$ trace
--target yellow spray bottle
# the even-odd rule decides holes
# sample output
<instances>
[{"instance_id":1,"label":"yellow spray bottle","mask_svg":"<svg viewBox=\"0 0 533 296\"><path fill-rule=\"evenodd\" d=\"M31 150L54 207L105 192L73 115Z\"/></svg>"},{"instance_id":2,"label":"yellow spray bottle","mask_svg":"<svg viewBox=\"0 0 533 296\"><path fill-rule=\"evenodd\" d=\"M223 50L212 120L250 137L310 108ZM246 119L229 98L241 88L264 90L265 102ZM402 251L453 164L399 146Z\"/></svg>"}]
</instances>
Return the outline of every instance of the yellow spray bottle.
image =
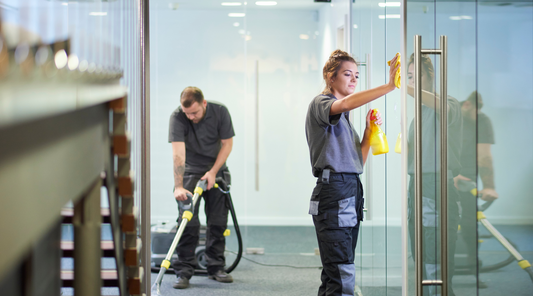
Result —
<instances>
[{"instance_id":1,"label":"yellow spray bottle","mask_svg":"<svg viewBox=\"0 0 533 296\"><path fill-rule=\"evenodd\" d=\"M397 140L395 146L395 152L399 154L401 154L401 131L398 135Z\"/></svg>"},{"instance_id":2,"label":"yellow spray bottle","mask_svg":"<svg viewBox=\"0 0 533 296\"><path fill-rule=\"evenodd\" d=\"M371 130L370 143L373 155L377 155L381 154L388 153L389 149L387 139L385 134L382 130L379 125L376 124L376 119L377 121L376 115L378 111L377 109L373 109L370 119L371 119Z\"/></svg>"}]
</instances>

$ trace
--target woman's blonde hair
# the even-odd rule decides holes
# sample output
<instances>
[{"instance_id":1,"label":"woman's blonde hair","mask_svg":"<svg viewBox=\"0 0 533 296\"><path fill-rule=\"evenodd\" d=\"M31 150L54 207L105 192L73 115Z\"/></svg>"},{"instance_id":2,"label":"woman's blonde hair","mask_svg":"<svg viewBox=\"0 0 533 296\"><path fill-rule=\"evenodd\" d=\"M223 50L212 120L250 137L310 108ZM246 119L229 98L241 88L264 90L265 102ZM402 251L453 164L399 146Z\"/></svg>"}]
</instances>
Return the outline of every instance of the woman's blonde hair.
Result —
<instances>
[{"instance_id":1,"label":"woman's blonde hair","mask_svg":"<svg viewBox=\"0 0 533 296\"><path fill-rule=\"evenodd\" d=\"M330 57L326 62L323 69L323 78L326 84L326 86L322 93L327 95L333 93L331 85L331 80L336 77L341 66L342 62L348 61L357 64L355 60L351 55L344 51L337 49L331 53Z\"/></svg>"}]
</instances>

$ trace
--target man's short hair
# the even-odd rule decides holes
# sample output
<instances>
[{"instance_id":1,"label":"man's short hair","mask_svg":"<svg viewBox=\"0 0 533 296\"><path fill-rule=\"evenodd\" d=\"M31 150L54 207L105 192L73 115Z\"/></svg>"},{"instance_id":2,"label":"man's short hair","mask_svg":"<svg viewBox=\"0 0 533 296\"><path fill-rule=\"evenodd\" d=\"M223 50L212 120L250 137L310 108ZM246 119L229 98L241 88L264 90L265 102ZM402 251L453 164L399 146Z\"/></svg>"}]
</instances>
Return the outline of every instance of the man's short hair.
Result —
<instances>
[{"instance_id":1,"label":"man's short hair","mask_svg":"<svg viewBox=\"0 0 533 296\"><path fill-rule=\"evenodd\" d=\"M468 97L465 101L461 102L463 103L468 101L473 106L477 106L477 110L481 110L483 106L483 101L481 96L477 91L473 91Z\"/></svg>"},{"instance_id":2,"label":"man's short hair","mask_svg":"<svg viewBox=\"0 0 533 296\"><path fill-rule=\"evenodd\" d=\"M181 105L186 108L190 107L194 102L196 102L200 104L202 104L204 100L204 97L202 92L199 88L190 86L184 89L180 95Z\"/></svg>"}]
</instances>

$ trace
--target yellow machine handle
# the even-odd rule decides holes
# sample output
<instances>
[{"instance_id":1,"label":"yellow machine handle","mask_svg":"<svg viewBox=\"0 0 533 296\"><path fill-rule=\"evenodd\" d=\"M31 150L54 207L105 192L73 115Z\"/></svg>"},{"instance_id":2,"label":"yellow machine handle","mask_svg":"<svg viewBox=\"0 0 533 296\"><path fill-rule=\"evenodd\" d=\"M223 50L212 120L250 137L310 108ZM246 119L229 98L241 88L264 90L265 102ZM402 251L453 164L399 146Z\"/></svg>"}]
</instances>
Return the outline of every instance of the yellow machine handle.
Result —
<instances>
[{"instance_id":1,"label":"yellow machine handle","mask_svg":"<svg viewBox=\"0 0 533 296\"><path fill-rule=\"evenodd\" d=\"M184 211L182 217L183 219L187 219L190 222L193 216L193 213L190 211Z\"/></svg>"},{"instance_id":2,"label":"yellow machine handle","mask_svg":"<svg viewBox=\"0 0 533 296\"><path fill-rule=\"evenodd\" d=\"M167 271L170 267L171 262L168 260L163 260L161 264L161 267L163 267L167 269Z\"/></svg>"}]
</instances>

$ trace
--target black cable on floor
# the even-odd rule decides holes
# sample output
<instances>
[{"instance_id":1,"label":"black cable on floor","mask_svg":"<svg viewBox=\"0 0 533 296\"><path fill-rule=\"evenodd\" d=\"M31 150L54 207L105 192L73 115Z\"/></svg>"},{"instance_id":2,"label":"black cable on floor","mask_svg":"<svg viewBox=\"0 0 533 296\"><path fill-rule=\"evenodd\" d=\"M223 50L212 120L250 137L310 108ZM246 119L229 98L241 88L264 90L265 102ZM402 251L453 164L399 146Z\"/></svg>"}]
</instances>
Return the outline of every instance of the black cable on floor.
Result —
<instances>
[{"instance_id":1,"label":"black cable on floor","mask_svg":"<svg viewBox=\"0 0 533 296\"><path fill-rule=\"evenodd\" d=\"M251 262L262 266L273 267L284 267L298 269L320 269L323 267L321 266L299 266L285 265L269 264L261 263L243 256L240 258L247 260ZM225 251L230 253L237 254L236 252L228 250L225 250Z\"/></svg>"}]
</instances>

